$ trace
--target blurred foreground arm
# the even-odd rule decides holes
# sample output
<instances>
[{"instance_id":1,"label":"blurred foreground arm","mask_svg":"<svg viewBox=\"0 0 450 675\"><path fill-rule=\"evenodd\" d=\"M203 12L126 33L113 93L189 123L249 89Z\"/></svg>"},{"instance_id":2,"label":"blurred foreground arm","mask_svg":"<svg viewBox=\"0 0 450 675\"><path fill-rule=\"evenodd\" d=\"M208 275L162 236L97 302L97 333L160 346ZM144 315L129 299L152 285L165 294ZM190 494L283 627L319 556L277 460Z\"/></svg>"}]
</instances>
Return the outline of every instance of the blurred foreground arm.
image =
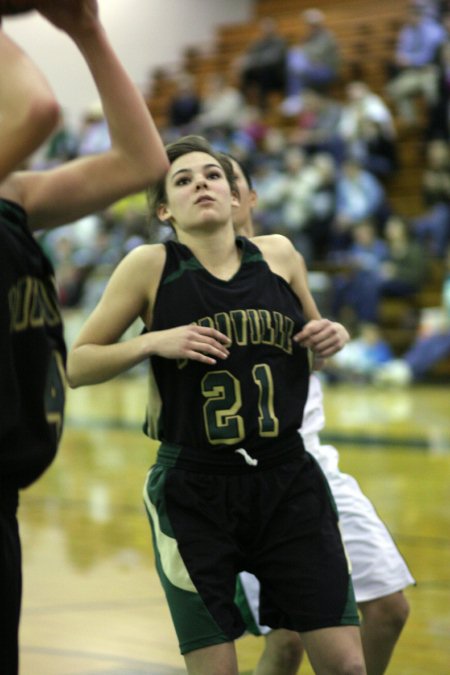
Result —
<instances>
[{"instance_id":1,"label":"blurred foreground arm","mask_svg":"<svg viewBox=\"0 0 450 675\"><path fill-rule=\"evenodd\" d=\"M28 214L30 226L34 229L41 227L47 228L70 222L101 209L129 194L140 191L163 176L169 166L163 144L143 97L129 77L114 51L99 18L97 0L67 0L57 3L52 0L39 0L40 13L56 27L68 34L82 54L96 84L111 137L111 148L107 152L81 158L49 171L17 173L7 186L2 186L0 193L22 204Z\"/></svg>"},{"instance_id":2,"label":"blurred foreground arm","mask_svg":"<svg viewBox=\"0 0 450 675\"><path fill-rule=\"evenodd\" d=\"M2 181L35 151L46 139L57 124L59 115L59 107L45 78L27 56L4 32L0 27L0 181Z\"/></svg>"}]
</instances>

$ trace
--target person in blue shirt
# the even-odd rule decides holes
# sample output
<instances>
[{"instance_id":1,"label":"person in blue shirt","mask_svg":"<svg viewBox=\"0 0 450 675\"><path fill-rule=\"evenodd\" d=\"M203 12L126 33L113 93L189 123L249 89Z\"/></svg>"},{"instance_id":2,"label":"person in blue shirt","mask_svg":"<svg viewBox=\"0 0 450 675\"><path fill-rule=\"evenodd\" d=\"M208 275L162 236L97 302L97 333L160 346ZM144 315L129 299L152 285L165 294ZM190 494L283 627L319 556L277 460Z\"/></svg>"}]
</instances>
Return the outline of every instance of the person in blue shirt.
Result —
<instances>
[{"instance_id":1,"label":"person in blue shirt","mask_svg":"<svg viewBox=\"0 0 450 675\"><path fill-rule=\"evenodd\" d=\"M414 102L414 97L421 93L428 105L433 105L437 95L437 70L435 62L437 53L440 46L446 38L446 32L443 26L430 16L428 16L420 6L413 6L409 9L407 21L398 33L394 67L397 72L387 87L387 94L392 100L400 117L409 123L415 123L417 119L417 112Z\"/></svg>"}]
</instances>

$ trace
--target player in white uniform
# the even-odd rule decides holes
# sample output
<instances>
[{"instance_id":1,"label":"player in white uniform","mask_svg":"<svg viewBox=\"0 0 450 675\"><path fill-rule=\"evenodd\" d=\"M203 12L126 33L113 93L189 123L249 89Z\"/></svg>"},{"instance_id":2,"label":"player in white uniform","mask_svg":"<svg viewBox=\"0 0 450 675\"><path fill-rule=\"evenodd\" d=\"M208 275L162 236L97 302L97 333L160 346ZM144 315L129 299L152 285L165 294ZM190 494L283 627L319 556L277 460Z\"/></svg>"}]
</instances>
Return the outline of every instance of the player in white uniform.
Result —
<instances>
[{"instance_id":1,"label":"player in white uniform","mask_svg":"<svg viewBox=\"0 0 450 675\"><path fill-rule=\"evenodd\" d=\"M320 380L314 373L310 379L310 385L301 432L307 450L316 458L327 478L338 509L344 543L352 565L352 575L357 602L362 616L361 631L368 675L381 675L385 672L394 648L409 614L409 605L402 590L415 582L406 564L387 529L353 477L340 471L338 450L330 445L322 445L319 434L324 427L325 421ZM248 619L249 631L266 637L266 647L256 668L255 675L296 675L303 653L299 634L288 630L274 630L258 624L259 584L254 575L242 573L239 579L237 601L243 613ZM251 211L256 201L256 194L251 188L250 178L245 175L237 162L233 161L240 194L240 206L234 214L235 227L239 234L252 236L253 230Z\"/></svg>"}]
</instances>

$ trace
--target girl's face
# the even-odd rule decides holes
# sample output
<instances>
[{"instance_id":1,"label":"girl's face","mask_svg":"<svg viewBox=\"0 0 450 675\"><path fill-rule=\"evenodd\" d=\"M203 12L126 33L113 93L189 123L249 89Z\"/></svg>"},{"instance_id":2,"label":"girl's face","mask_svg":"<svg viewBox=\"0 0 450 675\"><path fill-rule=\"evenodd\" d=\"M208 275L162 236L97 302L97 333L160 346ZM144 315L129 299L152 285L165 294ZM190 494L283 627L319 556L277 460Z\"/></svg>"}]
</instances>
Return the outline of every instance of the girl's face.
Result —
<instances>
[{"instance_id":1,"label":"girl's face","mask_svg":"<svg viewBox=\"0 0 450 675\"><path fill-rule=\"evenodd\" d=\"M193 152L181 156L173 162L168 172L165 185L166 193L166 201L158 208L158 215L161 220L169 220L177 231L186 231L194 228L211 227L228 223L232 224L231 217L232 205L237 204L237 198L233 195L224 171L219 162L209 154L202 152Z\"/></svg>"}]
</instances>

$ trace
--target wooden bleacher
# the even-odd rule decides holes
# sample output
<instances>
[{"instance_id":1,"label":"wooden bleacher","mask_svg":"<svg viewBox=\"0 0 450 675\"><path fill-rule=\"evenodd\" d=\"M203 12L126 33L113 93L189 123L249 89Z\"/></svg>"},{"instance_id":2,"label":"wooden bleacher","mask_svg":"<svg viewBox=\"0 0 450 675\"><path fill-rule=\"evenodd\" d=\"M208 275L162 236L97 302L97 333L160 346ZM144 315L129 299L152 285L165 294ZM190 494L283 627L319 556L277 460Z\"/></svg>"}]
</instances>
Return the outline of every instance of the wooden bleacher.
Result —
<instances>
[{"instance_id":1,"label":"wooden bleacher","mask_svg":"<svg viewBox=\"0 0 450 675\"><path fill-rule=\"evenodd\" d=\"M333 93L342 98L345 85L354 78L365 80L372 90L383 95L386 81L386 62L392 57L397 33L405 14L408 0L380 0L375 3L371 0L348 0L337 3L330 0L317 0L314 5L326 12L328 26L336 35L341 46L342 62L341 77ZM229 72L230 64L246 50L248 44L257 36L259 19L263 16L271 16L277 19L280 31L292 43L303 34L304 28L301 18L301 10L309 6L296 0L258 0L254 19L245 23L223 25L218 28L215 38L215 49L209 54L196 53L194 48L183 66L194 76L198 90L202 91L206 78L213 72ZM419 138L404 133L400 127L398 146L400 169L388 187L389 196L395 209L406 216L417 214L421 207L421 142ZM154 92L149 102L157 124L161 127L165 127L167 110L174 89L168 80L166 88L160 88ZM273 110L268 112L269 122L277 124L290 124Z\"/></svg>"},{"instance_id":2,"label":"wooden bleacher","mask_svg":"<svg viewBox=\"0 0 450 675\"><path fill-rule=\"evenodd\" d=\"M410 0L347 0L340 2L333 0L316 0L312 6L321 9L326 15L327 25L335 34L341 47L342 59L341 75L333 94L343 99L346 84L355 79L364 80L374 92L384 96L386 81L386 64L393 57L398 31L404 20ZM197 88L202 91L206 78L213 72L229 73L230 65L238 57L244 53L248 45L258 34L258 22L263 17L272 17L277 20L280 31L291 44L301 37L304 29L300 13L312 5L296 0L260 0L256 3L254 19L244 23L222 25L217 29L214 50L206 55L198 52L193 48L183 66L195 77ZM404 130L397 119L399 169L387 185L389 201L395 211L406 217L417 215L422 209L421 186L424 149L420 131ZM440 305L440 300L442 267L437 262L423 291L410 302L389 300L383 301L381 319L383 331L397 353L402 353L411 343L414 337L420 312L423 307ZM168 104L173 91L169 84L154 93L149 103L157 124L161 127L165 126ZM274 107L266 113L269 124L289 124ZM450 376L450 359L440 369ZM279 102L275 96L275 106Z\"/></svg>"}]
</instances>

